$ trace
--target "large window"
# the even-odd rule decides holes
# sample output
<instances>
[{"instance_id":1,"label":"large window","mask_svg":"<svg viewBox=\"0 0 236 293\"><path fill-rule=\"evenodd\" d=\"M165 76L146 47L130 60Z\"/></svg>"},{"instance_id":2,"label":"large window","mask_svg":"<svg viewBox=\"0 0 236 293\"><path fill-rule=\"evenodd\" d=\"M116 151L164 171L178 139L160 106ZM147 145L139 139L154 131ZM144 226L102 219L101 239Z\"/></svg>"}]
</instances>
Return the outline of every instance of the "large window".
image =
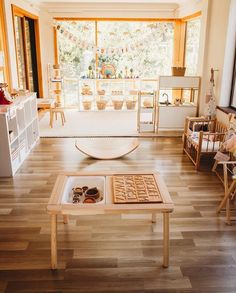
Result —
<instances>
[{"instance_id":1,"label":"large window","mask_svg":"<svg viewBox=\"0 0 236 293\"><path fill-rule=\"evenodd\" d=\"M22 26L22 20L20 16L15 16L15 40L17 57L18 77L18 82L19 88L24 89L28 88L27 87L26 80L26 65L24 51L24 45L23 41L24 37Z\"/></svg>"},{"instance_id":2,"label":"large window","mask_svg":"<svg viewBox=\"0 0 236 293\"><path fill-rule=\"evenodd\" d=\"M234 68L232 80L231 90L230 105L232 107L236 109L236 49L235 51L234 67Z\"/></svg>"},{"instance_id":3,"label":"large window","mask_svg":"<svg viewBox=\"0 0 236 293\"><path fill-rule=\"evenodd\" d=\"M105 22L98 22L98 45L105 48L104 52L99 54L99 67L101 67L103 63L111 63L116 66L117 73L123 76L138 76L144 78L157 78L158 75L169 75L171 72L173 49L173 23L159 22L143 22L107 21Z\"/></svg>"},{"instance_id":4,"label":"large window","mask_svg":"<svg viewBox=\"0 0 236 293\"><path fill-rule=\"evenodd\" d=\"M59 63L64 64L67 71L67 75L73 75L73 72L71 72L71 67L74 71L74 74L79 75L77 74L85 75L88 71L88 67L91 66L94 71L95 69L96 52L94 51L96 41L95 30L95 21L62 21L57 23L58 39Z\"/></svg>"},{"instance_id":5,"label":"large window","mask_svg":"<svg viewBox=\"0 0 236 293\"><path fill-rule=\"evenodd\" d=\"M198 19L194 19L187 22L186 33L185 57L185 63L186 71L185 75L196 75L197 73L199 45L200 37L200 29L201 23L200 18L196 18Z\"/></svg>"},{"instance_id":6,"label":"large window","mask_svg":"<svg viewBox=\"0 0 236 293\"><path fill-rule=\"evenodd\" d=\"M101 68L104 63L114 65L117 77L130 77L157 78L158 75L167 75L171 74L174 36L174 26L173 22L126 21L79 21L57 21L57 29L58 41L59 63L68 65L69 64L73 67L75 72L79 72L81 77L86 77L90 74L95 77L99 74Z\"/></svg>"},{"instance_id":7,"label":"large window","mask_svg":"<svg viewBox=\"0 0 236 293\"><path fill-rule=\"evenodd\" d=\"M0 83L4 83L6 81L5 70L4 71L5 67L5 55L3 43L3 29L1 25L1 21L0 23Z\"/></svg>"},{"instance_id":8,"label":"large window","mask_svg":"<svg viewBox=\"0 0 236 293\"><path fill-rule=\"evenodd\" d=\"M4 1L0 0L0 83L5 83L3 82L10 83L9 76L8 66L7 53L6 38L5 23L4 21L3 2Z\"/></svg>"},{"instance_id":9,"label":"large window","mask_svg":"<svg viewBox=\"0 0 236 293\"><path fill-rule=\"evenodd\" d=\"M26 89L32 92L37 92L39 98L42 96L42 79L40 55L39 34L38 17L27 12L13 5L12 4L13 18L14 29L15 43L16 55L18 78L18 87L22 89Z\"/></svg>"}]
</instances>

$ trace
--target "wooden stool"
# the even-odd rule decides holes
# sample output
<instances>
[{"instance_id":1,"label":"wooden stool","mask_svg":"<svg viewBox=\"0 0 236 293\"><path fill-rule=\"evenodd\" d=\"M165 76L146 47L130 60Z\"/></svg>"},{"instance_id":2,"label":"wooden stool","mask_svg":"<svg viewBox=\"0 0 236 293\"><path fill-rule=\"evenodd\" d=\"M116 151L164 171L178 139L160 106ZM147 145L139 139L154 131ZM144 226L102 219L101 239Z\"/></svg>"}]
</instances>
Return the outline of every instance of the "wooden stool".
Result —
<instances>
[{"instance_id":1,"label":"wooden stool","mask_svg":"<svg viewBox=\"0 0 236 293\"><path fill-rule=\"evenodd\" d=\"M50 108L50 127L53 128L53 124L54 116L55 113L55 117L57 121L57 114L60 114L62 123L62 125L63 127L65 122L66 122L65 118L64 109L60 108L59 108L53 107L55 108Z\"/></svg>"}]
</instances>

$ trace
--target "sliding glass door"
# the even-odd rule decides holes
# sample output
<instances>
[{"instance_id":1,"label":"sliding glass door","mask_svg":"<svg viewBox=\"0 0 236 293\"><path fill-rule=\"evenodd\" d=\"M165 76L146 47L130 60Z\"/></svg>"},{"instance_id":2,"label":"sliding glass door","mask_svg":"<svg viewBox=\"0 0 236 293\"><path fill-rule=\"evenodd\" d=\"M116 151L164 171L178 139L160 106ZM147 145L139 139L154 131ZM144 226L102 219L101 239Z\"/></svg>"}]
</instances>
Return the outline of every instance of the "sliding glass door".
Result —
<instances>
[{"instance_id":1,"label":"sliding glass door","mask_svg":"<svg viewBox=\"0 0 236 293\"><path fill-rule=\"evenodd\" d=\"M0 83L6 83L9 85L8 89L11 88L10 78L9 74L8 59L8 54L6 38L5 21L4 12L3 10L4 4L2 0L0 0Z\"/></svg>"},{"instance_id":2,"label":"sliding glass door","mask_svg":"<svg viewBox=\"0 0 236 293\"><path fill-rule=\"evenodd\" d=\"M39 56L39 52L36 51L39 50L38 39L38 35L36 31L36 25L38 25L38 19L34 16L30 17L30 14L14 6L13 7L14 22L15 38L15 42L17 63L18 77L18 84L19 88L28 90L31 92L38 92L38 97L42 95L40 88L40 81L39 74L41 71L41 67L39 71L39 63L40 65Z\"/></svg>"},{"instance_id":3,"label":"sliding glass door","mask_svg":"<svg viewBox=\"0 0 236 293\"><path fill-rule=\"evenodd\" d=\"M18 84L19 88L23 89L27 89L26 72L26 63L25 56L24 51L25 53L24 46L24 42L23 23L23 18L22 18L19 16L15 16L14 20L15 22L15 35L16 53L17 59L18 79Z\"/></svg>"},{"instance_id":4,"label":"sliding glass door","mask_svg":"<svg viewBox=\"0 0 236 293\"><path fill-rule=\"evenodd\" d=\"M26 55L27 63L28 69L27 67L28 75L28 86L30 91L33 92L38 92L38 84L37 65L36 50L35 37L34 22L33 20L29 18L25 18L25 27L26 47Z\"/></svg>"}]
</instances>

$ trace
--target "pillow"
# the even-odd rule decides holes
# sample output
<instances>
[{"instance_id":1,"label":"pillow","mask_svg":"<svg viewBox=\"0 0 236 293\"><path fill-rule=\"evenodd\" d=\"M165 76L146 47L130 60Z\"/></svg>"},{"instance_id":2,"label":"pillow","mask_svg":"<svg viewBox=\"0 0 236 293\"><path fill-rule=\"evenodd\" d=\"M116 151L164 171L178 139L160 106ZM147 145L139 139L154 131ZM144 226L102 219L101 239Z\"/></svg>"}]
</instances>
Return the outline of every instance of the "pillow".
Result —
<instances>
[{"instance_id":1,"label":"pillow","mask_svg":"<svg viewBox=\"0 0 236 293\"><path fill-rule=\"evenodd\" d=\"M230 160L230 156L228 156L228 155L223 153L219 151L217 151L216 155L214 157L215 160L220 161L229 161Z\"/></svg>"},{"instance_id":2,"label":"pillow","mask_svg":"<svg viewBox=\"0 0 236 293\"><path fill-rule=\"evenodd\" d=\"M231 134L233 135L223 143L225 144L223 144L224 148L228 151L230 151L236 148L236 136L235 134Z\"/></svg>"}]
</instances>

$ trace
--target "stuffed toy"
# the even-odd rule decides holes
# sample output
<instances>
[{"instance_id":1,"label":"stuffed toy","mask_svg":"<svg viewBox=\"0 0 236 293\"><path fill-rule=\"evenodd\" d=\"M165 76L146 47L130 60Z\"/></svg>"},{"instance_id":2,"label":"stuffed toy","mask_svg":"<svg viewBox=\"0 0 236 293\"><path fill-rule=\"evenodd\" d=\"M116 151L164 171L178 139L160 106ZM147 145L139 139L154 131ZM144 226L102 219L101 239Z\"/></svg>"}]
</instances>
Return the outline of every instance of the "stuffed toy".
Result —
<instances>
[{"instance_id":1,"label":"stuffed toy","mask_svg":"<svg viewBox=\"0 0 236 293\"><path fill-rule=\"evenodd\" d=\"M232 134L231 137L224 142L224 148L235 156L236 156L236 135L234 134Z\"/></svg>"},{"instance_id":2,"label":"stuffed toy","mask_svg":"<svg viewBox=\"0 0 236 293\"><path fill-rule=\"evenodd\" d=\"M7 105L12 103L11 99L8 98L10 97L8 97L3 89L3 87L7 87L7 85L6 84L2 84L1 82L0 87L0 105Z\"/></svg>"}]
</instances>

